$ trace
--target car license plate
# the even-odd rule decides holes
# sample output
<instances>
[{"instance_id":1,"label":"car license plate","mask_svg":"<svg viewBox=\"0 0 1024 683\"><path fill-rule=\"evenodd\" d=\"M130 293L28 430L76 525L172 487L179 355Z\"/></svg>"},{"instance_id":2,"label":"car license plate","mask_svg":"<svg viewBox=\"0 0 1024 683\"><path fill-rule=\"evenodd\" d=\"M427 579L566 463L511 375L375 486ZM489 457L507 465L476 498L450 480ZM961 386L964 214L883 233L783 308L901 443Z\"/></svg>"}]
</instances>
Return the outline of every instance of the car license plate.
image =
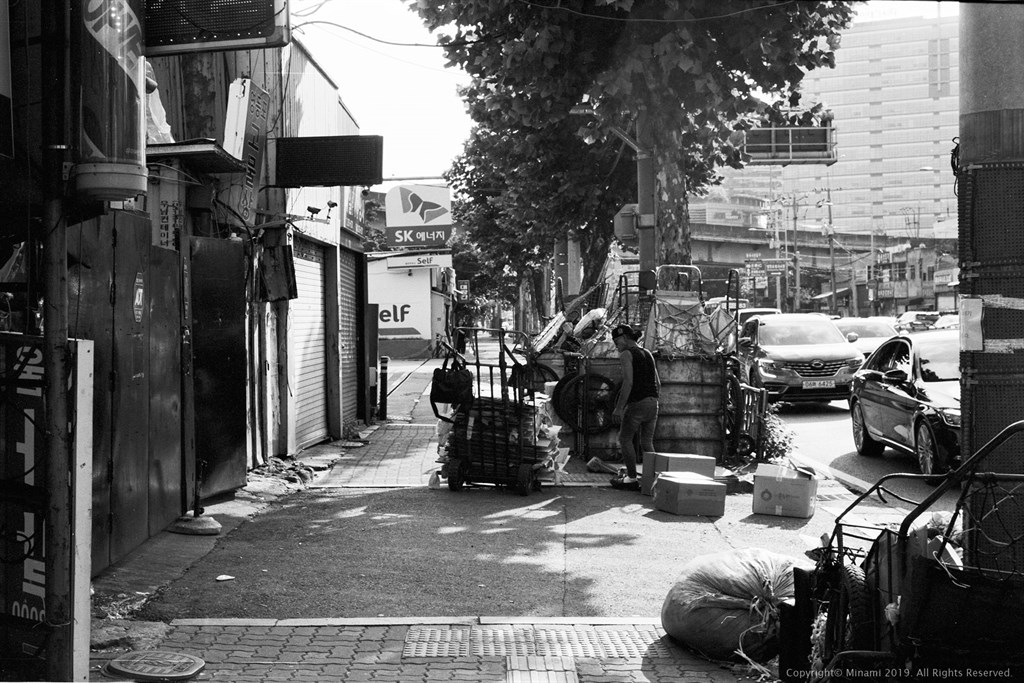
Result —
<instances>
[{"instance_id":1,"label":"car license plate","mask_svg":"<svg viewBox=\"0 0 1024 683\"><path fill-rule=\"evenodd\" d=\"M804 380L802 384L803 389L828 389L835 388L835 379L823 379L821 380Z\"/></svg>"}]
</instances>

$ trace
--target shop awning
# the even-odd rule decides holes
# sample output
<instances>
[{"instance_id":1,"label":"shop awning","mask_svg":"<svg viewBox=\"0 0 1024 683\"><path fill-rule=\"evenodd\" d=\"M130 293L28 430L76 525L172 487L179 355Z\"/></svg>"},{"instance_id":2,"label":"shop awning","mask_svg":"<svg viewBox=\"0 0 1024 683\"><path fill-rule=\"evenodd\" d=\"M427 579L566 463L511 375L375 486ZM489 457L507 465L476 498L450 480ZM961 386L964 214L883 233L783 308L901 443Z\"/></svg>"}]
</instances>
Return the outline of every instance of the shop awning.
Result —
<instances>
[{"instance_id":1,"label":"shop awning","mask_svg":"<svg viewBox=\"0 0 1024 683\"><path fill-rule=\"evenodd\" d=\"M820 300L830 298L833 292L829 291L818 295L813 296L811 300ZM843 288L836 289L836 295L840 297L851 290L847 287Z\"/></svg>"}]
</instances>

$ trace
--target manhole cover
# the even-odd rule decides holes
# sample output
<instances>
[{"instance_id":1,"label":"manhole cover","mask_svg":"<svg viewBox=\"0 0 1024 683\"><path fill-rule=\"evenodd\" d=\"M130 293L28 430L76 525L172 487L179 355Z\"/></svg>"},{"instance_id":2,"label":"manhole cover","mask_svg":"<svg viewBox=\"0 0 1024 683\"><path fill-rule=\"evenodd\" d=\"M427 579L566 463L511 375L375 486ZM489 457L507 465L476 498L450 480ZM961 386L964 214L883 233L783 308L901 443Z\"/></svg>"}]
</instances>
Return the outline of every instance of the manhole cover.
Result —
<instances>
[{"instance_id":1,"label":"manhole cover","mask_svg":"<svg viewBox=\"0 0 1024 683\"><path fill-rule=\"evenodd\" d=\"M116 658L106 664L106 673L113 676L122 676L141 681L162 681L185 680L193 677L205 668L205 662L200 658L183 653L153 650L133 652Z\"/></svg>"}]
</instances>

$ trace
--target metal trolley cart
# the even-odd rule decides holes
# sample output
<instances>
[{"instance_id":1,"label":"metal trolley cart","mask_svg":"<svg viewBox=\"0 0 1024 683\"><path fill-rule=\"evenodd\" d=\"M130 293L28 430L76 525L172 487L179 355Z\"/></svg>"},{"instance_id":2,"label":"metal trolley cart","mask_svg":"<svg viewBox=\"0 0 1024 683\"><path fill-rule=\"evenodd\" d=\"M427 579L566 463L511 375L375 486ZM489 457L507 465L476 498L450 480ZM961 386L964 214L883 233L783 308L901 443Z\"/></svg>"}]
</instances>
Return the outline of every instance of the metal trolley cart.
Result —
<instances>
[{"instance_id":1,"label":"metal trolley cart","mask_svg":"<svg viewBox=\"0 0 1024 683\"><path fill-rule=\"evenodd\" d=\"M1018 680L1024 671L1024 474L993 472L989 468L1019 458L1019 438L1013 443L1018 449L999 451L1010 438L1024 431L1024 420L1009 425L947 475L892 474L882 477L837 517L835 529L814 570L794 570L795 601L780 612L780 640L789 644L779 658L784 680L926 680L965 677ZM897 528L880 528L856 520L851 513L872 494L897 496L885 485L896 480L923 480L937 487L908 513ZM958 493L953 511L935 511L935 505L948 492Z\"/></svg>"},{"instance_id":2,"label":"metal trolley cart","mask_svg":"<svg viewBox=\"0 0 1024 683\"><path fill-rule=\"evenodd\" d=\"M447 347L473 373L473 399L454 407L447 443L448 447L442 472L451 490L458 491L468 484L489 484L512 487L523 496L540 488L539 474L549 466L557 451L557 431L551 427L549 397L533 390L529 382L516 380L531 375L523 363L516 359L507 343L512 335L503 329L461 328L456 332L459 349ZM498 345L487 343L495 338Z\"/></svg>"}]
</instances>

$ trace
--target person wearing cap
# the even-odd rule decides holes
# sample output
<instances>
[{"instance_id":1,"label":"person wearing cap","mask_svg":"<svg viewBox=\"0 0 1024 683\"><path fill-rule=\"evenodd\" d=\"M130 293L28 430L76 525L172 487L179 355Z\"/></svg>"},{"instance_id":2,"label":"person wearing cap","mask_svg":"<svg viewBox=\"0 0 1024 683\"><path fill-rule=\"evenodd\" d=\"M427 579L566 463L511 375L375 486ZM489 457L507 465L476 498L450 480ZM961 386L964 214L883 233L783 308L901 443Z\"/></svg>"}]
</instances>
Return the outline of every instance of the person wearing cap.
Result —
<instances>
[{"instance_id":1,"label":"person wearing cap","mask_svg":"<svg viewBox=\"0 0 1024 683\"><path fill-rule=\"evenodd\" d=\"M641 453L654 451L653 441L659 410L659 397L661 384L653 355L647 350L638 345L639 333L627 324L619 324L612 329L612 338L619 352L623 378L612 417L619 423L618 440L627 472L611 480L612 487L639 491L640 483L637 474L638 455L634 443L635 436L639 433Z\"/></svg>"}]
</instances>

